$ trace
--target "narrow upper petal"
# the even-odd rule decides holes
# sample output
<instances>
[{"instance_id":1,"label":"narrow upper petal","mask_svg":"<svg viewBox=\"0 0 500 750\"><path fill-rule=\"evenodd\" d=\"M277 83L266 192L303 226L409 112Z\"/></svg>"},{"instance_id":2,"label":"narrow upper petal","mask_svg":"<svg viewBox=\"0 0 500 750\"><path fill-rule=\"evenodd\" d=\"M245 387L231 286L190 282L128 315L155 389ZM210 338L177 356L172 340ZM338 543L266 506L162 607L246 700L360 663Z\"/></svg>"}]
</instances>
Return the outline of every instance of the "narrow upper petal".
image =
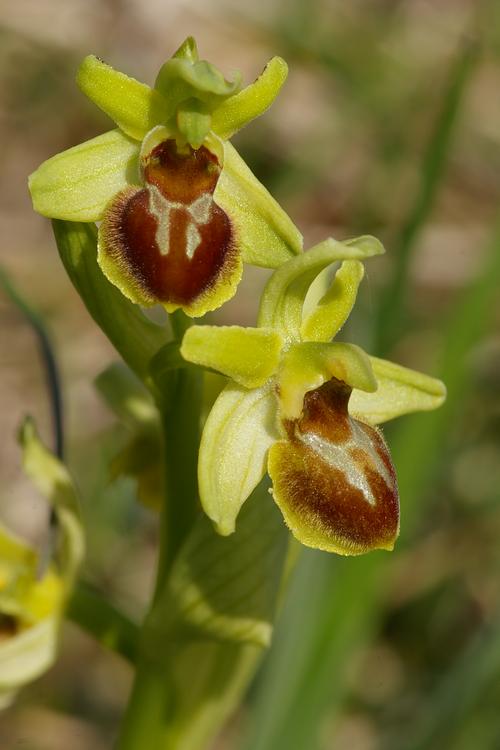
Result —
<instances>
[{"instance_id":1,"label":"narrow upper petal","mask_svg":"<svg viewBox=\"0 0 500 750\"><path fill-rule=\"evenodd\" d=\"M303 341L329 341L336 336L348 318L355 303L359 286L364 275L364 268L361 262L356 260L348 260L343 262L341 266L336 273L329 289L319 301L316 307L303 321L301 327L301 337Z\"/></svg>"},{"instance_id":2,"label":"narrow upper petal","mask_svg":"<svg viewBox=\"0 0 500 750\"><path fill-rule=\"evenodd\" d=\"M370 393L354 390L350 402L350 412L371 424L378 424L411 412L432 410L439 407L444 401L446 397L446 388L442 381L391 362L373 357L369 357L378 383L378 388L376 392Z\"/></svg>"},{"instance_id":3,"label":"narrow upper petal","mask_svg":"<svg viewBox=\"0 0 500 750\"><path fill-rule=\"evenodd\" d=\"M222 138L227 139L243 127L250 121L264 113L270 106L278 94L287 77L288 67L285 61L279 57L274 57L268 63L261 74L254 82L238 93L225 100L212 114L212 130Z\"/></svg>"},{"instance_id":4,"label":"narrow upper petal","mask_svg":"<svg viewBox=\"0 0 500 750\"><path fill-rule=\"evenodd\" d=\"M29 178L29 186L35 210L44 216L72 221L93 222L101 219L108 203L115 195L130 184L138 184L139 180L138 158L140 145L118 130L113 130L69 149L45 161Z\"/></svg>"},{"instance_id":5,"label":"narrow upper petal","mask_svg":"<svg viewBox=\"0 0 500 750\"><path fill-rule=\"evenodd\" d=\"M262 296L258 320L259 325L275 327L292 340L300 339L304 301L311 284L321 271L334 262L346 260L361 260L384 252L383 246L375 238L366 236L344 242L340 242L330 238L320 243L306 252L292 259L277 269L268 282Z\"/></svg>"},{"instance_id":6,"label":"narrow upper petal","mask_svg":"<svg viewBox=\"0 0 500 750\"><path fill-rule=\"evenodd\" d=\"M249 390L237 385L228 385L218 397L207 419L200 444L198 477L201 503L205 511L215 524L220 534L227 535L234 531L236 518L242 505L265 474L267 450L278 437L276 422L276 398L270 384L257 389Z\"/></svg>"},{"instance_id":7,"label":"narrow upper petal","mask_svg":"<svg viewBox=\"0 0 500 750\"><path fill-rule=\"evenodd\" d=\"M113 120L125 134L138 141L142 140L148 131L158 124L164 123L174 113L160 92L114 69L93 55L89 55L83 61L78 70L76 80L81 91Z\"/></svg>"},{"instance_id":8,"label":"narrow upper petal","mask_svg":"<svg viewBox=\"0 0 500 750\"><path fill-rule=\"evenodd\" d=\"M244 387L253 388L263 385L277 370L283 341L278 333L271 329L230 326L191 326L185 333L180 351L185 360L216 370L229 377Z\"/></svg>"}]
</instances>

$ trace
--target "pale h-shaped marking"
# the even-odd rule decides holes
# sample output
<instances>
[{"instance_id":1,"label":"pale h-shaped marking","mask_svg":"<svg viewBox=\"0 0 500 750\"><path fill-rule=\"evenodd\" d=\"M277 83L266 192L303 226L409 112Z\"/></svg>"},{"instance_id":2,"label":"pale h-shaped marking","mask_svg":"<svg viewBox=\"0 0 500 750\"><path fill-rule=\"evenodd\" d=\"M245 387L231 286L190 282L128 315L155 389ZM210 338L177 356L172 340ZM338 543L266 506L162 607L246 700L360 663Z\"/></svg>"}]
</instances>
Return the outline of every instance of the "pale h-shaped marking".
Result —
<instances>
[{"instance_id":1,"label":"pale h-shaped marking","mask_svg":"<svg viewBox=\"0 0 500 750\"><path fill-rule=\"evenodd\" d=\"M363 470L363 466L359 462L352 454L353 450L361 451L369 456L367 462L376 473L381 476L389 488L391 488L392 480L390 473L380 456L375 443L361 427L351 420L350 423L351 435L350 439L338 445L313 433L301 433L296 431L296 437L304 444L309 447L334 469L340 471L346 478L349 484L362 492L364 498L370 505L375 506L377 501Z\"/></svg>"},{"instance_id":2,"label":"pale h-shaped marking","mask_svg":"<svg viewBox=\"0 0 500 750\"><path fill-rule=\"evenodd\" d=\"M209 222L211 216L213 199L211 193L205 192L190 204L167 200L155 185L148 185L149 199L149 211L155 218L158 224L155 237L161 255L168 255L170 248L170 227L172 211L179 210L187 211L190 218L186 231L186 245L185 250L187 258L192 259L201 241L201 236L197 228Z\"/></svg>"}]
</instances>

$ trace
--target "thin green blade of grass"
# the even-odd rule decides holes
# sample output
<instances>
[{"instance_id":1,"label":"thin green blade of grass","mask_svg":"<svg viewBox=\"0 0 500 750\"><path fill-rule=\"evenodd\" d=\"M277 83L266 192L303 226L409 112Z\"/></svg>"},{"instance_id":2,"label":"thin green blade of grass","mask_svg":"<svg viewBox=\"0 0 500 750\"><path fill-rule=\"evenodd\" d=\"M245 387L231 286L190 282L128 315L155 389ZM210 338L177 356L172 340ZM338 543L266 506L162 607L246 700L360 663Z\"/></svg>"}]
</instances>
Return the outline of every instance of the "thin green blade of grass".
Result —
<instances>
[{"instance_id":1,"label":"thin green blade of grass","mask_svg":"<svg viewBox=\"0 0 500 750\"><path fill-rule=\"evenodd\" d=\"M6 270L0 266L0 287L13 304L21 313L30 326L34 333L37 341L45 375L52 417L53 436L53 446L54 452L59 458L63 458L64 446L63 423L63 408L61 391L60 376L50 337L42 317L38 312L25 298L15 286Z\"/></svg>"},{"instance_id":2,"label":"thin green blade of grass","mask_svg":"<svg viewBox=\"0 0 500 750\"><path fill-rule=\"evenodd\" d=\"M375 328L375 348L378 353L385 354L396 341L402 329L406 311L405 306L411 257L417 241L431 213L446 170L452 140L466 90L479 56L479 46L477 41L465 41L451 68L441 107L421 165L421 178L414 202L395 244L391 250L391 256L395 258L392 276L383 296L378 310Z\"/></svg>"},{"instance_id":3,"label":"thin green blade of grass","mask_svg":"<svg viewBox=\"0 0 500 750\"><path fill-rule=\"evenodd\" d=\"M245 750L301 750L305 747L312 750L319 745L318 730L326 709L331 717L339 710L346 691L344 675L355 648L375 630L380 615L379 600L390 559L380 552L362 558L341 560L323 555L306 553L301 561L275 639L275 647L261 681ZM394 435L391 441L401 489L404 539L415 518L425 507L425 490L444 454L449 427L460 408L468 387L470 372L467 356L488 326L495 304L500 283L500 221L495 230L483 272L458 303L443 332L441 374L448 387L448 399L445 407L432 414L426 414L410 419Z\"/></svg>"},{"instance_id":4,"label":"thin green blade of grass","mask_svg":"<svg viewBox=\"0 0 500 750\"><path fill-rule=\"evenodd\" d=\"M478 704L484 691L497 679L500 671L500 612L493 621L484 626L453 665L437 683L426 702L424 712L420 719L415 721L413 731L397 737L394 741L384 746L389 750L428 750L435 747L454 747L457 735L471 713Z\"/></svg>"}]
</instances>

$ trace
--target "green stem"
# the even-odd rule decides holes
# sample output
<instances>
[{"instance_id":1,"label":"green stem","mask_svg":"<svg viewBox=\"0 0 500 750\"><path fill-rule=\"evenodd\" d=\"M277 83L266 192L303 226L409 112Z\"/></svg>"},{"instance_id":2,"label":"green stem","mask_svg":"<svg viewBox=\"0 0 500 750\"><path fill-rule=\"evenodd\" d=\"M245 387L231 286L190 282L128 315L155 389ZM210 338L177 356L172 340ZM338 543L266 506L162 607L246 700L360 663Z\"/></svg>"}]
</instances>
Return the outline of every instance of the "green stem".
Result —
<instances>
[{"instance_id":1,"label":"green stem","mask_svg":"<svg viewBox=\"0 0 500 750\"><path fill-rule=\"evenodd\" d=\"M198 505L197 464L201 402L201 374L195 370L182 369L172 372L168 398L159 402L164 433L165 501L161 514L158 567L155 591L151 608L141 631L140 650L134 684L124 719L118 746L122 750L137 750L145 748L165 748L171 717L169 694L172 686L164 653L160 653L154 648L158 641L155 623L156 619L155 604L161 597L172 563L195 519ZM176 338L180 338L186 325L185 321L175 315L172 325ZM167 643L159 647L166 649Z\"/></svg>"},{"instance_id":2,"label":"green stem","mask_svg":"<svg viewBox=\"0 0 500 750\"><path fill-rule=\"evenodd\" d=\"M176 370L172 375L175 380L175 386L168 405L162 412L165 466L165 501L160 520L160 545L155 596L155 600L161 591L170 567L196 516L198 504L197 465L199 438L201 401L201 373L193 369Z\"/></svg>"},{"instance_id":3,"label":"green stem","mask_svg":"<svg viewBox=\"0 0 500 750\"><path fill-rule=\"evenodd\" d=\"M123 613L118 610L101 594L89 584L80 581L76 586L68 605L67 617L107 648L111 649L129 661L134 662L136 655L139 632L137 625L127 618Z\"/></svg>"}]
</instances>

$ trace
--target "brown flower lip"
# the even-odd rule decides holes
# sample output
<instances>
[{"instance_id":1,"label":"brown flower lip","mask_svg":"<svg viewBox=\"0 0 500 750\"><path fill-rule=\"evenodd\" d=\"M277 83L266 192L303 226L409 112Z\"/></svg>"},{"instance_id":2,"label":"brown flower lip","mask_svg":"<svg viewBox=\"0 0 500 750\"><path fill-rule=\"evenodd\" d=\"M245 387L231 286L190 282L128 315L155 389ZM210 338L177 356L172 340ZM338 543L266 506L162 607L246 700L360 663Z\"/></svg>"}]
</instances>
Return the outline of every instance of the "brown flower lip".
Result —
<instances>
[{"instance_id":1,"label":"brown flower lip","mask_svg":"<svg viewBox=\"0 0 500 750\"><path fill-rule=\"evenodd\" d=\"M221 170L217 157L207 147L178 149L174 139L167 139L156 146L142 161L143 188L129 187L117 195L106 210L101 229L107 257L130 278L144 300L151 304L158 302L183 306L189 305L213 287L221 276L226 276L234 270L236 263L236 253L232 226L229 217L215 202L213 198Z\"/></svg>"},{"instance_id":2,"label":"brown flower lip","mask_svg":"<svg viewBox=\"0 0 500 750\"><path fill-rule=\"evenodd\" d=\"M274 497L294 535L305 544L345 554L360 554L373 549L392 549L399 530L399 499L395 474L389 452L380 432L373 427L351 417L347 409L351 389L339 380L332 379L317 389L306 394L301 418L288 421L285 426L289 438L276 444L271 448L269 469L273 480Z\"/></svg>"}]
</instances>

